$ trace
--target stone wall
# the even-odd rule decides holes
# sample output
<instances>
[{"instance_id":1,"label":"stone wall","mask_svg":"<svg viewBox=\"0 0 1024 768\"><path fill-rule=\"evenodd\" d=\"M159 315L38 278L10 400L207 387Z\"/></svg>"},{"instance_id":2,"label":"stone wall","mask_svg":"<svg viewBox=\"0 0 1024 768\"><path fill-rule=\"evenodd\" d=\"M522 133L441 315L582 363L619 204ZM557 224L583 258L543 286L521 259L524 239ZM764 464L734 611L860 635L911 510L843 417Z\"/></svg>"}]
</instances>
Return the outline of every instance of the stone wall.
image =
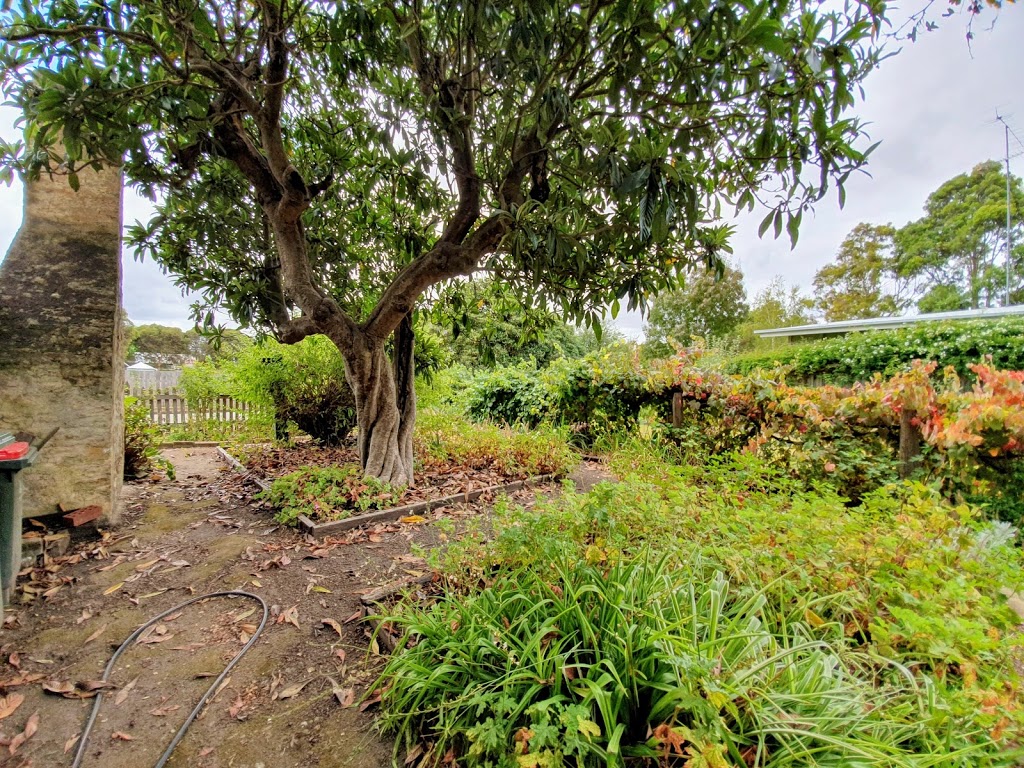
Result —
<instances>
[{"instance_id":1,"label":"stone wall","mask_svg":"<svg viewBox=\"0 0 1024 768\"><path fill-rule=\"evenodd\" d=\"M25 516L36 516L98 504L110 523L119 517L118 500L123 471L124 340L121 331L121 174L113 168L95 172L87 168L80 173L80 190L74 192L63 175L26 183L24 221L0 268L0 431L25 432L43 436L56 426L61 429L42 451L36 464L23 472Z\"/></svg>"}]
</instances>

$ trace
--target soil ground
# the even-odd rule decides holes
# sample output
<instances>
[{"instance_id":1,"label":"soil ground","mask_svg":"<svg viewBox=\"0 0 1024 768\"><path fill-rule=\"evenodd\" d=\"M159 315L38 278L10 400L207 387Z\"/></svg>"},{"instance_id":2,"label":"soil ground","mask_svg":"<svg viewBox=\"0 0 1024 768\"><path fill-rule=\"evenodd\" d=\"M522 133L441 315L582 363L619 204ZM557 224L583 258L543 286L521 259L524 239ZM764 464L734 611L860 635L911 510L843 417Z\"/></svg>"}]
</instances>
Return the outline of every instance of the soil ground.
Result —
<instances>
[{"instance_id":1,"label":"soil ground","mask_svg":"<svg viewBox=\"0 0 1024 768\"><path fill-rule=\"evenodd\" d=\"M44 571L25 576L29 589L39 592L32 602L9 609L0 637L0 696L25 698L8 716L0 697L0 765L18 768L71 765L75 744L94 701L44 693L43 684L69 691L73 684L99 679L112 651L142 623L191 597L222 590L242 590L260 595L271 609L267 626L176 750L168 765L202 768L375 768L392 764L392 746L373 729L373 708L360 706L384 661L368 650L369 629L357 617L361 594L427 569L410 548L435 546L444 535L433 523L442 516L459 523L490 511L486 503L437 510L426 523L381 525L318 541L274 524L271 511L252 501L243 478L222 464L213 448L174 448L163 453L175 466L177 479L126 485L121 524L103 535L78 532L71 551ZM153 765L204 691L254 632L263 611L253 599L223 598L195 604L171 615L122 655L110 678L117 687L106 692L82 766L140 768ZM572 477L581 490L609 476L596 464L585 463ZM11 754L8 746L34 717L39 728ZM538 492L557 493L557 486L517 493L516 501L529 504Z\"/></svg>"}]
</instances>

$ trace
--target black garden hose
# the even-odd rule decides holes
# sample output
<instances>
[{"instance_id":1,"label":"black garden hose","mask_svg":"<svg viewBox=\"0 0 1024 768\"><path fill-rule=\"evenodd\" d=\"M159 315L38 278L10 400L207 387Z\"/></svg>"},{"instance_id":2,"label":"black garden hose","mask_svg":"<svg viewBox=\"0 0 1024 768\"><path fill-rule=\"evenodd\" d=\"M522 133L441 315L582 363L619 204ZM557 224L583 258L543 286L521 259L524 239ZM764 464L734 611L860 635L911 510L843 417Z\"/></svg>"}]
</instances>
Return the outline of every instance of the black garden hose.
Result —
<instances>
[{"instance_id":1,"label":"black garden hose","mask_svg":"<svg viewBox=\"0 0 1024 768\"><path fill-rule=\"evenodd\" d=\"M208 701L217 691L231 670L256 641L264 629L269 617L269 610L264 600L257 595L242 591L232 590L210 593L195 597L170 608L139 627L119 646L110 659L100 680L107 682L115 664L124 651L132 645L144 631L166 617L192 604L210 599L224 597L238 597L256 600L262 608L263 616L258 628L244 646L231 660L203 695L189 715L153 768L162 768ZM103 696L102 688L97 694L89 717L80 737L72 768L79 768L86 751L88 739L96 720Z\"/></svg>"}]
</instances>

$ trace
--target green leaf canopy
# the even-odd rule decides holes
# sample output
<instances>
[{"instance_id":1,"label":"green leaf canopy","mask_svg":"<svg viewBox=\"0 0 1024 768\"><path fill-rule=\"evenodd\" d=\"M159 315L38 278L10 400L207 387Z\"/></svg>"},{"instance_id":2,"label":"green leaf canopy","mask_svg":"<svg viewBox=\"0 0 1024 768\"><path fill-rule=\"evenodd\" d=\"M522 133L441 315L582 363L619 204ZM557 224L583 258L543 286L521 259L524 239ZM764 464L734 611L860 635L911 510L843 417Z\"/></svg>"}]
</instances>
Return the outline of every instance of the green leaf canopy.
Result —
<instances>
[{"instance_id":1,"label":"green leaf canopy","mask_svg":"<svg viewBox=\"0 0 1024 768\"><path fill-rule=\"evenodd\" d=\"M757 195L773 209L766 225L795 236L802 210L864 163L860 124L843 115L878 54L871 47L883 4L851 2L845 9L812 2L678 2L586 0L297 2L284 0L197 2L193 0L62 2L24 3L2 15L4 87L25 113L27 142L4 147L8 162L30 172L62 163L72 173L85 161L123 162L127 177L160 200L156 219L131 231L133 240L212 304L226 307L242 322L280 331L300 313L317 327L336 310L379 337L388 334L424 291L442 281L483 268L535 305L555 304L573 318L594 321L601 306L620 298L632 309L697 261L714 265L731 229L720 221L725 205L752 209ZM286 247L288 218L297 220L302 248ZM59 133L66 153L47 152Z\"/></svg>"}]
</instances>

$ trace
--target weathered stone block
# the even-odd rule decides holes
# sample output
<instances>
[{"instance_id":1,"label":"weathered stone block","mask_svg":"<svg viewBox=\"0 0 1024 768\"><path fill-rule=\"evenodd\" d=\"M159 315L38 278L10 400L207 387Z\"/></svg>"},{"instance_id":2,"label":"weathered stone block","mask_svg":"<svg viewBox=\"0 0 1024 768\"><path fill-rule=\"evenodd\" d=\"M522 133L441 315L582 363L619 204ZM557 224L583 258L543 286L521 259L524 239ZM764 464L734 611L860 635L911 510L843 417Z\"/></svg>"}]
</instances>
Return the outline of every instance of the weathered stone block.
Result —
<instances>
[{"instance_id":1,"label":"weathered stone block","mask_svg":"<svg viewBox=\"0 0 1024 768\"><path fill-rule=\"evenodd\" d=\"M61 429L44 448L36 464L23 472L25 517L38 516L58 510L100 505L107 520L117 520L123 460L123 357L120 244L121 216L121 175L117 170L80 171L79 192L71 190L65 177L57 175L26 183L24 221L0 269L0 430L45 435L55 426Z\"/></svg>"}]
</instances>

